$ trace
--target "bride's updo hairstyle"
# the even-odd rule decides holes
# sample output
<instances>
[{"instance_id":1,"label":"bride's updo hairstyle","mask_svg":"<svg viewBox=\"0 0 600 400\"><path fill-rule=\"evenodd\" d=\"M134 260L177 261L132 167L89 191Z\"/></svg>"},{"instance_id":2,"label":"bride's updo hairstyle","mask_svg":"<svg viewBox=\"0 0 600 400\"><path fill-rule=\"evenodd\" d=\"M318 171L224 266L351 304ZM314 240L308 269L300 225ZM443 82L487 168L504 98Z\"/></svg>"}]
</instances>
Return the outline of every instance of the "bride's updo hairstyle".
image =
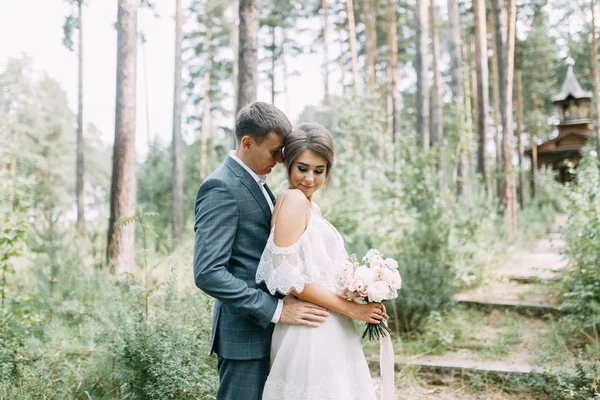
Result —
<instances>
[{"instance_id":1,"label":"bride's updo hairstyle","mask_svg":"<svg viewBox=\"0 0 600 400\"><path fill-rule=\"evenodd\" d=\"M296 158L305 150L310 150L321 156L327 161L325 182L326 186L330 185L334 160L334 149L333 138L330 132L324 127L317 123L302 123L292 130L290 134L286 136L284 140L283 157L283 163L286 169L289 181L292 165Z\"/></svg>"}]
</instances>

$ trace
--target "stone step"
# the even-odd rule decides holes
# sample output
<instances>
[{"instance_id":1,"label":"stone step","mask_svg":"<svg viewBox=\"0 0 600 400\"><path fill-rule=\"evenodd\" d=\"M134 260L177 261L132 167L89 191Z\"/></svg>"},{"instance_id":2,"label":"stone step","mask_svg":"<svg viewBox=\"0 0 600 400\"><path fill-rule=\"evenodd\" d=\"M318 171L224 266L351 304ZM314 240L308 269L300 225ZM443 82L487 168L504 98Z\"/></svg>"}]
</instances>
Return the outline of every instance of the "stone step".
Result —
<instances>
[{"instance_id":1,"label":"stone step","mask_svg":"<svg viewBox=\"0 0 600 400\"><path fill-rule=\"evenodd\" d=\"M465 298L458 298L457 302L462 305L472 307L480 308L486 310L501 309L514 311L522 314L534 316L542 316L546 314L551 314L556 315L563 314L564 310L560 310L555 306L550 304L532 303L519 301L494 299L480 300L473 300Z\"/></svg>"},{"instance_id":2,"label":"stone step","mask_svg":"<svg viewBox=\"0 0 600 400\"><path fill-rule=\"evenodd\" d=\"M401 370L405 367L410 367L416 369L420 372L439 374L480 375L492 376L505 379L530 375L540 375L546 373L562 373L573 374L569 371L548 371L538 366L526 364L509 363L498 361L449 360L441 359L429 359L425 358L411 359L403 358L397 356L395 360L395 368L397 371ZM369 358L369 365L375 376L379 368L379 360L374 358Z\"/></svg>"},{"instance_id":3,"label":"stone step","mask_svg":"<svg viewBox=\"0 0 600 400\"><path fill-rule=\"evenodd\" d=\"M409 365L413 367L434 372L444 372L463 373L467 372L476 373L492 373L498 375L508 375L541 374L544 372L542 368L526 364L505 363L500 361L483 361L461 360L441 360L437 359L427 360L414 360L416 361L398 359L396 362L397 367L407 366Z\"/></svg>"},{"instance_id":4,"label":"stone step","mask_svg":"<svg viewBox=\"0 0 600 400\"><path fill-rule=\"evenodd\" d=\"M542 239L557 240L561 240L562 238L561 234L556 231L551 231L543 236L542 235Z\"/></svg>"},{"instance_id":5,"label":"stone step","mask_svg":"<svg viewBox=\"0 0 600 400\"><path fill-rule=\"evenodd\" d=\"M508 276L507 278L511 281L523 284L538 284L553 283L559 281L560 279L559 277L554 275L552 276L545 274L549 276L545 277L534 275L529 275L517 276L519 275Z\"/></svg>"},{"instance_id":6,"label":"stone step","mask_svg":"<svg viewBox=\"0 0 600 400\"><path fill-rule=\"evenodd\" d=\"M549 252L553 252L556 254L560 254L561 249L565 247L566 243L564 239L560 238L549 238L545 240L539 240L534 244L536 245L530 249L534 253Z\"/></svg>"},{"instance_id":7,"label":"stone step","mask_svg":"<svg viewBox=\"0 0 600 400\"><path fill-rule=\"evenodd\" d=\"M565 270L567 267L565 264L561 263L557 263L553 265L541 266L532 266L530 270L544 272L549 272L553 273Z\"/></svg>"}]
</instances>

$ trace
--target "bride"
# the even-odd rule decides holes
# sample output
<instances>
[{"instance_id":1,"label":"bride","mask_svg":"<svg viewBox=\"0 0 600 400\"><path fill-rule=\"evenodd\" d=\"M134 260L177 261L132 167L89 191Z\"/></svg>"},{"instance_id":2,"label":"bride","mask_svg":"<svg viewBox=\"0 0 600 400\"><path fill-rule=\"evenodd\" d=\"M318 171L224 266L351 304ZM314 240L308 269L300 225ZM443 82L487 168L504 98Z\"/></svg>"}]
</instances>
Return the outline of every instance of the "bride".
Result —
<instances>
[{"instance_id":1,"label":"bride","mask_svg":"<svg viewBox=\"0 0 600 400\"><path fill-rule=\"evenodd\" d=\"M319 207L312 200L313 194L325 184L330 183L334 156L333 139L329 131L317 123L302 123L285 139L283 162L286 168L290 190L286 190L278 196L272 218L272 229L258 267L256 278L257 283L264 281L271 293L292 294L301 299L327 308L330 312L327 320L317 328L277 324L273 333L270 358L271 366L263 394L263 399L307 400L336 399L375 399L375 391L365 357L352 320L378 323L388 316L380 303L358 304L346 300L335 293L335 274L348 257L342 238L336 229L321 214Z\"/></svg>"}]
</instances>

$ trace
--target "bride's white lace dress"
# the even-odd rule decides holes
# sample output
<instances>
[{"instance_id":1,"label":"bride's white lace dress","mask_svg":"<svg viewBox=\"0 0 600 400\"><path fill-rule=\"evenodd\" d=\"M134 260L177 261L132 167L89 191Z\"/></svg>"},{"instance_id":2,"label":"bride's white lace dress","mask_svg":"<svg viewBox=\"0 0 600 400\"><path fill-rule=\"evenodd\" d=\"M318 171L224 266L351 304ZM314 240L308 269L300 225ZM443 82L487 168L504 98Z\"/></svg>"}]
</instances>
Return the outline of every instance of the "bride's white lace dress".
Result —
<instances>
[{"instance_id":1,"label":"bride's white lace dress","mask_svg":"<svg viewBox=\"0 0 600 400\"><path fill-rule=\"evenodd\" d=\"M375 400L375 390L361 345L352 320L346 316L330 311L327 320L317 328L277 324L273 334L271 350L271 370L264 388L263 399L308 400L360 400ZM336 271L347 257L343 239L335 228L311 208L309 223L304 233L296 243L288 247L279 247L274 244L274 228L272 230L258 268L256 278L257 282L264 281L271 292L289 293L292 288L299 292L303 290L305 284L318 283L334 291Z\"/></svg>"}]
</instances>

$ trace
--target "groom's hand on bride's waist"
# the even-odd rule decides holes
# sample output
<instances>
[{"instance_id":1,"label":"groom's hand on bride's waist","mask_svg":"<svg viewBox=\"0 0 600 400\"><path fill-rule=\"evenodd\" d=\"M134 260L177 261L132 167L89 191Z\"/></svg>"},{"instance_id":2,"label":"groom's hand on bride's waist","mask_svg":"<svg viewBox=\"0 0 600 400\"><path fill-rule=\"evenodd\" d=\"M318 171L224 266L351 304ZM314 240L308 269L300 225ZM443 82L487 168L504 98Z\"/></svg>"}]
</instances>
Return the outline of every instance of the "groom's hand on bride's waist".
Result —
<instances>
[{"instance_id":1,"label":"groom's hand on bride's waist","mask_svg":"<svg viewBox=\"0 0 600 400\"><path fill-rule=\"evenodd\" d=\"M283 307L279 323L290 325L301 325L311 327L318 327L320 323L324 322L329 314L327 310L320 306L297 299L294 295L286 295L283 300Z\"/></svg>"}]
</instances>

